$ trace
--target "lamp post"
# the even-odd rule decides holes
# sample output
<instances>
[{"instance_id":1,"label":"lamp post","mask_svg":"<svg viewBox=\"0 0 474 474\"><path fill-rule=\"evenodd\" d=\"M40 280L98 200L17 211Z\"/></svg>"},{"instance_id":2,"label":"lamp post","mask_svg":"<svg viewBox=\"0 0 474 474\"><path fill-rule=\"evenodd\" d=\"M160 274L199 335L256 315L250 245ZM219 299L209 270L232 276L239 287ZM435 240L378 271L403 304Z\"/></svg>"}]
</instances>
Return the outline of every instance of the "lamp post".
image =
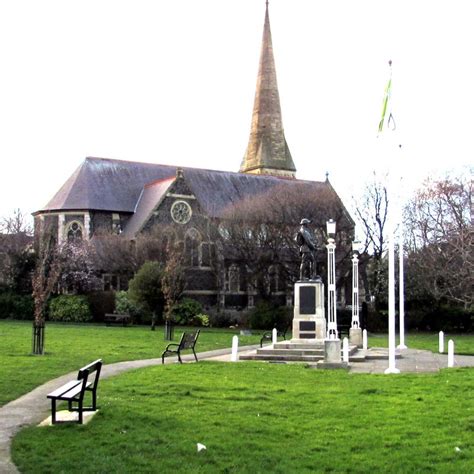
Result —
<instances>
[{"instance_id":1,"label":"lamp post","mask_svg":"<svg viewBox=\"0 0 474 474\"><path fill-rule=\"evenodd\" d=\"M352 314L351 327L349 331L349 337L351 344L361 348L363 345L363 339L362 330L360 326L359 311L359 274L358 269L360 246L360 242L355 240L352 244L353 255L352 262Z\"/></svg>"},{"instance_id":2,"label":"lamp post","mask_svg":"<svg viewBox=\"0 0 474 474\"><path fill-rule=\"evenodd\" d=\"M336 231L336 222L331 219L326 223L327 229L328 242L326 246L328 251L327 255L328 287L328 316L327 339L330 340L335 340L339 339L338 336L336 314L336 288L335 265L335 249L336 247L334 238Z\"/></svg>"},{"instance_id":3,"label":"lamp post","mask_svg":"<svg viewBox=\"0 0 474 474\"><path fill-rule=\"evenodd\" d=\"M352 313L351 328L360 328L359 311L359 286L358 263L359 259L358 258L360 246L360 242L355 240L352 244L353 255L352 262Z\"/></svg>"}]
</instances>

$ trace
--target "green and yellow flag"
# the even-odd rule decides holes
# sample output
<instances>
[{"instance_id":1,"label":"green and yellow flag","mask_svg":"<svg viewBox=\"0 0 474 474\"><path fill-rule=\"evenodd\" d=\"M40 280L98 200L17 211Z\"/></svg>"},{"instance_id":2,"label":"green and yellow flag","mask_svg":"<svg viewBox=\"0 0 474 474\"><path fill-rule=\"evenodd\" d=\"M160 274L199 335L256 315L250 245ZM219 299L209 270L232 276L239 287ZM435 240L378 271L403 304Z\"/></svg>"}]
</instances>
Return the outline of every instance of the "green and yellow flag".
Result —
<instances>
[{"instance_id":1,"label":"green and yellow flag","mask_svg":"<svg viewBox=\"0 0 474 474\"><path fill-rule=\"evenodd\" d=\"M394 119L392 114L390 110L391 106L391 88L392 84L391 69L391 61L389 61L390 69L390 77L386 86L385 91L382 107L382 113L381 118L379 123L378 132L381 133L388 127L393 131L396 128Z\"/></svg>"}]
</instances>

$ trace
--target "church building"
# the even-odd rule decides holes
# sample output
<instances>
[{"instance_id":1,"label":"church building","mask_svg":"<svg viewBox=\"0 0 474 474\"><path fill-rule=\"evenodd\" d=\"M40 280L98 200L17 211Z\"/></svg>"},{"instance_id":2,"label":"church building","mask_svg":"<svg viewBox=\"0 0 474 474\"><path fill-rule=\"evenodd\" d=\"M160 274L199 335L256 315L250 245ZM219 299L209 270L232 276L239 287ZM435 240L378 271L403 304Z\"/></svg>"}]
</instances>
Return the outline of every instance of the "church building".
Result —
<instances>
[{"instance_id":1,"label":"church building","mask_svg":"<svg viewBox=\"0 0 474 474\"><path fill-rule=\"evenodd\" d=\"M131 241L157 227L172 227L185 252L188 280L185 295L202 301L205 305L235 308L245 308L254 306L256 293L244 276L245 262L233 262L229 254L216 256L222 249L216 249L213 234L205 229L229 216L229 210L243 201L250 201L286 190L294 194L317 196L313 206L321 207L329 196L336 201L350 241L355 224L328 180L319 182L296 179L296 168L284 132L272 43L267 1L266 7L261 51L249 140L239 171L229 172L103 158L87 157L48 203L34 214L37 229L46 221L53 230L58 243L81 240L92 240L99 234L112 233ZM273 292L283 304L292 304L292 285L282 279L274 284ZM109 275L103 275L104 289L123 289L128 284ZM217 274L212 259L219 259L223 263ZM290 223L297 229L299 221Z\"/></svg>"}]
</instances>

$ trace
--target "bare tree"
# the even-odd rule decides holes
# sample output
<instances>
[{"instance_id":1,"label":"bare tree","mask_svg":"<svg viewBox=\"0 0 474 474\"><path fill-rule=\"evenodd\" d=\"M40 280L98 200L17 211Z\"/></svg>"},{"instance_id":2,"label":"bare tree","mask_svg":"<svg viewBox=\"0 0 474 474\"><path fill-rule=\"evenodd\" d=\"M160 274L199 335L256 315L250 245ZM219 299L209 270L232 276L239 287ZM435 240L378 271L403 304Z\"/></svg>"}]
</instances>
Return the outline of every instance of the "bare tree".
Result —
<instances>
[{"instance_id":1,"label":"bare tree","mask_svg":"<svg viewBox=\"0 0 474 474\"><path fill-rule=\"evenodd\" d=\"M417 290L429 294L438 302L445 300L468 308L474 304L474 229L472 221L472 181L461 176L454 178L448 177L439 181L427 180L406 208L405 212L407 233L408 262L410 270L416 277Z\"/></svg>"},{"instance_id":2,"label":"bare tree","mask_svg":"<svg viewBox=\"0 0 474 474\"><path fill-rule=\"evenodd\" d=\"M354 198L355 215L361 225L364 235L363 250L360 256L360 272L366 295L372 295L375 300L376 307L378 307L386 288L386 282L383 258L387 249L387 221L389 206L389 199L385 177L380 177L374 172L371 180L366 183L361 196Z\"/></svg>"},{"instance_id":3,"label":"bare tree","mask_svg":"<svg viewBox=\"0 0 474 474\"><path fill-rule=\"evenodd\" d=\"M165 340L172 340L171 324L171 314L173 306L179 301L186 287L186 278L183 253L176 242L170 242L167 247L166 252L166 263L164 267L161 283L165 305L164 311L166 328L165 329Z\"/></svg>"},{"instance_id":4,"label":"bare tree","mask_svg":"<svg viewBox=\"0 0 474 474\"><path fill-rule=\"evenodd\" d=\"M0 281L6 287L16 292L31 292L31 274L34 264L34 259L32 230L25 215L18 209L14 211L13 216L0 219Z\"/></svg>"},{"instance_id":5,"label":"bare tree","mask_svg":"<svg viewBox=\"0 0 474 474\"><path fill-rule=\"evenodd\" d=\"M61 261L61 270L58 282L58 291L67 293L82 294L98 290L102 286L101 279L98 277L99 273L95 248L89 241L82 240L77 242L67 242L56 249L58 257Z\"/></svg>"},{"instance_id":6,"label":"bare tree","mask_svg":"<svg viewBox=\"0 0 474 474\"><path fill-rule=\"evenodd\" d=\"M302 218L309 219L318 244L317 259L318 273L322 273L326 258L325 244L326 240L326 221L332 217L338 224L337 242L339 246L338 260L343 262L348 254L348 243L353 239L353 223L335 192L329 186L321 184L321 188L316 188L312 185L295 187L288 183L284 183L268 192L240 202L226 211L219 226L219 233L226 259L230 262L240 262L246 269L247 276L251 276L246 283L266 299L272 292L272 286L268 284L269 271L278 272L288 286L298 279L300 259L299 248L294 239L297 229ZM346 273L342 269L341 276Z\"/></svg>"},{"instance_id":7,"label":"bare tree","mask_svg":"<svg viewBox=\"0 0 474 474\"><path fill-rule=\"evenodd\" d=\"M31 236L33 234L33 230L32 226L27 217L21 210L17 208L13 211L13 215L9 217L5 217L0 219L0 233L9 234L23 234Z\"/></svg>"},{"instance_id":8,"label":"bare tree","mask_svg":"<svg viewBox=\"0 0 474 474\"><path fill-rule=\"evenodd\" d=\"M33 339L32 350L33 354L38 355L44 354L44 342L45 326L47 302L57 283L61 273L61 260L53 233L45 223L42 223L39 235L38 250L38 255L33 280L34 314L33 329Z\"/></svg>"}]
</instances>

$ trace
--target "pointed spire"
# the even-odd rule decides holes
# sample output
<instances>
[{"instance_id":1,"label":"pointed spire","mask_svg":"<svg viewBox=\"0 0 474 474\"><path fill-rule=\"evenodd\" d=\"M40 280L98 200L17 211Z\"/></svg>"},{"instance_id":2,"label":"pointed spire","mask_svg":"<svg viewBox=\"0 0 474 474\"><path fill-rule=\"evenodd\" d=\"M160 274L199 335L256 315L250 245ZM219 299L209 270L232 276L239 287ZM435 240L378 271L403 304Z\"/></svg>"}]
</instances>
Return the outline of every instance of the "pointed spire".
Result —
<instances>
[{"instance_id":1,"label":"pointed spire","mask_svg":"<svg viewBox=\"0 0 474 474\"><path fill-rule=\"evenodd\" d=\"M278 176L295 177L296 170L284 134L274 58L268 8L268 0L266 0L266 6L265 19L259 68L249 142L247 149L239 171L245 173L275 175Z\"/></svg>"}]
</instances>

